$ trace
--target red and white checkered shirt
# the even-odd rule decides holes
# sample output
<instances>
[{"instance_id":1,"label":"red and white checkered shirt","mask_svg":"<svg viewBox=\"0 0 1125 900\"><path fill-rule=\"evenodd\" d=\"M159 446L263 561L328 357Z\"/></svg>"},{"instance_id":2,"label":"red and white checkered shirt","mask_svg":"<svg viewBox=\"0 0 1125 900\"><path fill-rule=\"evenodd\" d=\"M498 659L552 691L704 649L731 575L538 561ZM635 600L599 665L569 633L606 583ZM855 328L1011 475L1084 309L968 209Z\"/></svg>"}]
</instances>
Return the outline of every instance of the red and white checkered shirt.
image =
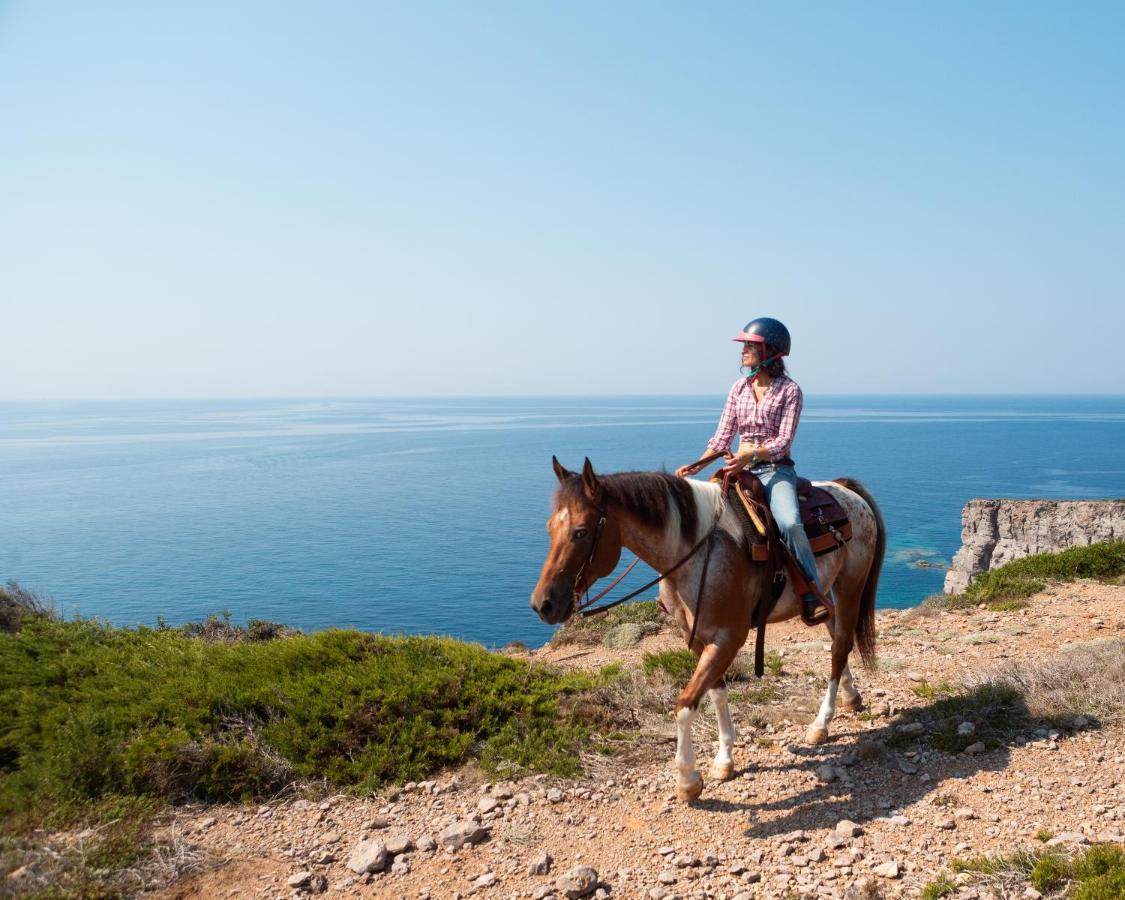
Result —
<instances>
[{"instance_id":1,"label":"red and white checkered shirt","mask_svg":"<svg viewBox=\"0 0 1125 900\"><path fill-rule=\"evenodd\" d=\"M728 452L736 431L744 445L766 445L770 462L788 457L803 406L803 394L797 383L787 376L783 375L773 379L760 403L756 399L749 378L741 378L731 388L715 434L708 444L713 451Z\"/></svg>"}]
</instances>

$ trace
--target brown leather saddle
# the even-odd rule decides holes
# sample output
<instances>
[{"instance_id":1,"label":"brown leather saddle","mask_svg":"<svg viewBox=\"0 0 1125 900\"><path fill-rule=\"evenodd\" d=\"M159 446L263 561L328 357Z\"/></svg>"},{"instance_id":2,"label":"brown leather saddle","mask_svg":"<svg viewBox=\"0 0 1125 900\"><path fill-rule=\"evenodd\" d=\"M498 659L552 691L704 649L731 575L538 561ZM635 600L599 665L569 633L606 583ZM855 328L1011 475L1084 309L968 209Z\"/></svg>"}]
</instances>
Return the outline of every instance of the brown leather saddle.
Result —
<instances>
[{"instance_id":1,"label":"brown leather saddle","mask_svg":"<svg viewBox=\"0 0 1125 900\"><path fill-rule=\"evenodd\" d=\"M852 537L851 525L846 512L829 492L804 478L798 478L797 485L800 518L815 556L821 556L843 547ZM736 481L728 486L728 500L737 499L736 509L740 507L745 514L743 521L749 548L753 561L765 561L768 556L768 542L781 539L768 505L761 481L751 472L743 470Z\"/></svg>"},{"instance_id":2,"label":"brown leather saddle","mask_svg":"<svg viewBox=\"0 0 1125 900\"><path fill-rule=\"evenodd\" d=\"M789 551L771 514L761 481L749 471L743 469L735 479L724 482L728 501L742 522L747 551L751 561L765 564L767 568L762 595L758 599L752 621L757 631L755 645L755 675L761 676L764 669L764 639L766 622L788 581L792 581L794 590L799 597L813 592L833 614L832 603L814 584L810 583ZM841 549L852 537L851 524L845 511L828 491L814 485L807 479L799 478L797 484L800 518L815 556L820 556Z\"/></svg>"}]
</instances>

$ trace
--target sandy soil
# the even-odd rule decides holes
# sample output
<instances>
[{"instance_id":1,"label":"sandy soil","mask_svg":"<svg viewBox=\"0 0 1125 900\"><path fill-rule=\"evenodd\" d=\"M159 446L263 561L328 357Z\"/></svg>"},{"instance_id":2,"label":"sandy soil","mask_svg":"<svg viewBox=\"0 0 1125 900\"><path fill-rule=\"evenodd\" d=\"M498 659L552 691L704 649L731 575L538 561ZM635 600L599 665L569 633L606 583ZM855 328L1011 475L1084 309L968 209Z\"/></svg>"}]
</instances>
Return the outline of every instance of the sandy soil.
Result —
<instances>
[{"instance_id":1,"label":"sandy soil","mask_svg":"<svg viewBox=\"0 0 1125 900\"><path fill-rule=\"evenodd\" d=\"M879 613L879 671L855 673L868 708L865 714L838 713L829 744L810 748L800 740L820 701L829 661L823 634L792 623L771 627L767 646L783 652L782 697L764 704L735 699L732 704L739 733L733 780L707 783L702 799L690 807L676 802L673 790L674 727L670 714L645 731L630 752L594 760L587 779L575 781L536 777L496 786L472 769L444 774L431 783L375 798L286 799L265 806L180 809L166 824L168 832L207 851L210 863L157 896L169 898L286 897L322 892L363 897L552 897L558 877L578 865L596 869L602 897L812 897L915 896L957 858L1010 851L1022 845L1042 847L1043 829L1071 842L1125 839L1125 731L1120 724L1029 730L997 748L973 755L937 753L917 743L883 749L879 743L896 732L899 712L927 705L925 685L964 681L1008 663L1034 663L1065 651L1067 646L1125 636L1125 588L1077 583L1047 590L1020 612L945 613L925 619L891 611ZM563 666L595 667L613 661L638 662L645 652L683 645L668 632L646 638L636 649L545 648L530 655ZM346 865L359 840L408 838L416 848L399 857L395 871L357 876ZM486 841L459 849L419 849L449 825L473 813L490 832ZM695 735L704 779L714 736L713 717L705 706ZM961 878L958 897L999 896L1004 889ZM549 875L528 875L528 864L546 850L551 859Z\"/></svg>"}]
</instances>

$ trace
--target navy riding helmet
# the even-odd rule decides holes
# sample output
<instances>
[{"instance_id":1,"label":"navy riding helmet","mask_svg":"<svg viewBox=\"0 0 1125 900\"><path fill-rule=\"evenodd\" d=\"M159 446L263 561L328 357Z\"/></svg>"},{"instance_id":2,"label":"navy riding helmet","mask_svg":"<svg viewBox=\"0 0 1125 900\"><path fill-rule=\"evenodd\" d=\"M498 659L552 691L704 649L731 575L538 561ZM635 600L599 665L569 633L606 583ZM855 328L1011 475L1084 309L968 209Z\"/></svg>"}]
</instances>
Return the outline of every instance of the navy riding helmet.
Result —
<instances>
[{"instance_id":1,"label":"navy riding helmet","mask_svg":"<svg viewBox=\"0 0 1125 900\"><path fill-rule=\"evenodd\" d=\"M767 344L775 349L780 357L789 355L791 347L791 339L789 331L784 324L775 319L767 317L760 317L748 322L739 334L732 339L738 342L752 341Z\"/></svg>"}]
</instances>

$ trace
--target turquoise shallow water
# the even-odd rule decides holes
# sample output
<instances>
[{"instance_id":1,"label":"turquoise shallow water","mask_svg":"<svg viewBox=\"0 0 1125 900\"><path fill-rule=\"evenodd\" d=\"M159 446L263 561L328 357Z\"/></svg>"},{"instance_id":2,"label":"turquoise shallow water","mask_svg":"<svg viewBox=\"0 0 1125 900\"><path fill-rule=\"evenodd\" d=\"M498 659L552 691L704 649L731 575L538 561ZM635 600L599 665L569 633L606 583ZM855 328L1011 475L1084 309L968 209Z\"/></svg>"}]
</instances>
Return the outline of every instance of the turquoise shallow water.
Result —
<instances>
[{"instance_id":1,"label":"turquoise shallow water","mask_svg":"<svg viewBox=\"0 0 1125 900\"><path fill-rule=\"evenodd\" d=\"M533 615L527 603L547 546L544 525L555 480L549 462L553 453L573 469L588 455L600 471L673 467L697 456L713 430L723 397L351 399L0 404L0 576L53 596L62 609L123 624L177 623L227 609L237 621L263 617L309 629L350 625L375 631L449 634L495 646L517 639L539 644L552 632ZM800 472L814 479L850 475L863 480L881 503L888 524L889 548L879 600L882 606L909 607L940 588L945 573L916 566L918 559L947 562L960 543L960 507L972 496L1087 498L1125 496L1125 397L808 397L794 452ZM652 574L641 564L622 587L638 586Z\"/></svg>"}]
</instances>

